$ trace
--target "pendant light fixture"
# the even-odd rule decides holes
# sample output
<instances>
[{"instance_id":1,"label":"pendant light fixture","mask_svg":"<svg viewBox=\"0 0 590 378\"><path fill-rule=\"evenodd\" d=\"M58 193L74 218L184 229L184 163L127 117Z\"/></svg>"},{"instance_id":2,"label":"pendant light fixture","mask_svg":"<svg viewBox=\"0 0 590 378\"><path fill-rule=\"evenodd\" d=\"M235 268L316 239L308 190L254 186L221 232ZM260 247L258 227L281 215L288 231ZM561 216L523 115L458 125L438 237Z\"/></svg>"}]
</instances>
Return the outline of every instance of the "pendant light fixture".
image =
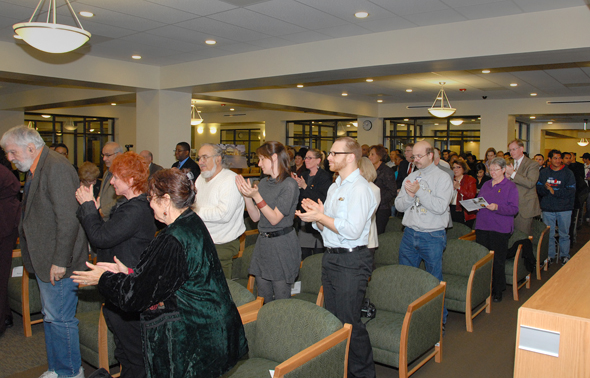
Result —
<instances>
[{"instance_id":1,"label":"pendant light fixture","mask_svg":"<svg viewBox=\"0 0 590 378\"><path fill-rule=\"evenodd\" d=\"M196 107L196 102L195 100L191 100L191 125L195 126L200 124L204 121L200 114Z\"/></svg>"},{"instance_id":2,"label":"pendant light fixture","mask_svg":"<svg viewBox=\"0 0 590 378\"><path fill-rule=\"evenodd\" d=\"M74 131L78 128L77 127L74 123L72 119L73 118L69 118L67 122L64 124L64 128L69 131Z\"/></svg>"},{"instance_id":3,"label":"pendant light fixture","mask_svg":"<svg viewBox=\"0 0 590 378\"><path fill-rule=\"evenodd\" d=\"M588 146L589 142L586 138L582 137L580 141L577 144L582 147ZM587 125L587 119L584 119L584 131L586 131Z\"/></svg>"},{"instance_id":4,"label":"pendant light fixture","mask_svg":"<svg viewBox=\"0 0 590 378\"><path fill-rule=\"evenodd\" d=\"M434 116L440 118L444 118L448 117L452 115L456 112L456 109L451 107L451 105L444 90L445 82L439 82L441 88L431 108L428 109L429 113ZM438 101L440 101L440 106L436 106ZM447 106L445 106L445 99L446 101Z\"/></svg>"},{"instance_id":5,"label":"pendant light fixture","mask_svg":"<svg viewBox=\"0 0 590 378\"><path fill-rule=\"evenodd\" d=\"M459 126L459 125L463 124L463 120L461 119L454 119L450 121L451 124L455 126Z\"/></svg>"},{"instance_id":6,"label":"pendant light fixture","mask_svg":"<svg viewBox=\"0 0 590 378\"><path fill-rule=\"evenodd\" d=\"M46 0L40 0L29 22L13 24L13 28L16 34L22 38L26 43L39 50L50 53L64 53L72 51L80 47L90 39L91 33L83 29L83 28L69 1L70 0L64 0L70 11L78 27L60 24L56 23L56 0L49 0L46 22L32 22Z\"/></svg>"}]
</instances>

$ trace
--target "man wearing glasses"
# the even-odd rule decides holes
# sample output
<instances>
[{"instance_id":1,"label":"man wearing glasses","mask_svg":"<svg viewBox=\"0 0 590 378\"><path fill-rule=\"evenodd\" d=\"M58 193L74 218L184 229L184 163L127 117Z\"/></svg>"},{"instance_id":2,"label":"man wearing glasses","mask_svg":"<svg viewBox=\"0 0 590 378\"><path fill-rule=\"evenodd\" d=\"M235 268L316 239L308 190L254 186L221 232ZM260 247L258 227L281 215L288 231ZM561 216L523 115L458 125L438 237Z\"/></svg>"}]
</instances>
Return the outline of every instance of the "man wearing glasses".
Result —
<instances>
[{"instance_id":1,"label":"man wearing glasses","mask_svg":"<svg viewBox=\"0 0 590 378\"><path fill-rule=\"evenodd\" d=\"M423 259L425 263L426 271L442 281L442 257L443 251L446 247L446 233L445 229L449 226L450 218L449 206L453 195L453 181L447 173L437 167L433 162L434 156L433 149L428 142L420 141L414 145L413 150L414 165L419 169L413 172L405 179L395 202L396 209L404 213L402 224L405 226L404 234L399 249L399 265L418 267ZM446 323L447 311L445 307L443 317L443 324Z\"/></svg>"},{"instance_id":2,"label":"man wearing glasses","mask_svg":"<svg viewBox=\"0 0 590 378\"><path fill-rule=\"evenodd\" d=\"M196 212L204 222L213 240L226 278L231 279L232 264L233 256L239 253L239 238L245 230L243 214L245 206L244 200L235 183L236 173L224 167L224 157L222 149L217 145L206 143L199 150L198 160L201 174L195 182L196 190Z\"/></svg>"},{"instance_id":3,"label":"man wearing glasses","mask_svg":"<svg viewBox=\"0 0 590 378\"><path fill-rule=\"evenodd\" d=\"M350 137L343 137L336 140L328 155L330 170L340 175L329 188L325 204L304 198L301 205L305 213L296 210L296 215L306 222L313 222L313 227L321 233L326 248L322 263L322 281L325 299L325 308L334 314L342 323L349 323L353 325L349 352L348 377L360 377L375 378L375 370L371 343L365 326L361 321L361 308L369 278L372 272L373 257L367 246L372 215L378 204L367 181L361 176L357 165L362 155L360 144Z\"/></svg>"},{"instance_id":4,"label":"man wearing glasses","mask_svg":"<svg viewBox=\"0 0 590 378\"><path fill-rule=\"evenodd\" d=\"M198 164L190 158L190 145L186 142L179 142L174 151L177 161L172 166L172 168L185 169L189 169L192 173L193 176L192 181L195 182L201 171Z\"/></svg>"},{"instance_id":5,"label":"man wearing glasses","mask_svg":"<svg viewBox=\"0 0 590 378\"><path fill-rule=\"evenodd\" d=\"M101 156L107 169L103 176L99 196L100 207L99 212L105 221L109 220L110 213L117 201L122 196L117 196L113 187L110 182L113 176L109 169L116 156L124 152L122 147L117 142L107 142L103 147Z\"/></svg>"}]
</instances>

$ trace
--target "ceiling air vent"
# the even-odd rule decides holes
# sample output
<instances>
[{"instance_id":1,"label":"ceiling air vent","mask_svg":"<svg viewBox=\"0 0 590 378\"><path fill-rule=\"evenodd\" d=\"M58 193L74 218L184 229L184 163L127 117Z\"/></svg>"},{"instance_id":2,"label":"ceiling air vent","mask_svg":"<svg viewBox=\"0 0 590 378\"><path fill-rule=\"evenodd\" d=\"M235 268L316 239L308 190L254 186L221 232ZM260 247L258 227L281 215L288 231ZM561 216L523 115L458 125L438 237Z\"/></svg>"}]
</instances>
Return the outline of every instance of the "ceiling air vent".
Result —
<instances>
[{"instance_id":1,"label":"ceiling air vent","mask_svg":"<svg viewBox=\"0 0 590 378\"><path fill-rule=\"evenodd\" d=\"M553 105L570 104L579 104L590 103L590 100L581 100L579 101L547 101L547 104L549 105Z\"/></svg>"}]
</instances>

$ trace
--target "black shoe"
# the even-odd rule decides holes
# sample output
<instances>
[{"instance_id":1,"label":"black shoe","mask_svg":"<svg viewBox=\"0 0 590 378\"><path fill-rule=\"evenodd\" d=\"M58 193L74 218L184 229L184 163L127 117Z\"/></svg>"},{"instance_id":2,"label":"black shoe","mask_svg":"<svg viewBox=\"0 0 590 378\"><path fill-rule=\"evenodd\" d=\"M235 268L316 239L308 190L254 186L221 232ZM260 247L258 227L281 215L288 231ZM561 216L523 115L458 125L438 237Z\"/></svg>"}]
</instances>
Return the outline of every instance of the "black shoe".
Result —
<instances>
[{"instance_id":1,"label":"black shoe","mask_svg":"<svg viewBox=\"0 0 590 378\"><path fill-rule=\"evenodd\" d=\"M13 327L13 322L12 318L6 318L5 321L5 326L6 328L10 328Z\"/></svg>"},{"instance_id":2,"label":"black shoe","mask_svg":"<svg viewBox=\"0 0 590 378\"><path fill-rule=\"evenodd\" d=\"M499 294L494 294L493 297L493 301L496 302L501 302L502 300L502 295L501 293Z\"/></svg>"},{"instance_id":3,"label":"black shoe","mask_svg":"<svg viewBox=\"0 0 590 378\"><path fill-rule=\"evenodd\" d=\"M571 259L568 257L562 257L561 260L562 265L564 265Z\"/></svg>"}]
</instances>

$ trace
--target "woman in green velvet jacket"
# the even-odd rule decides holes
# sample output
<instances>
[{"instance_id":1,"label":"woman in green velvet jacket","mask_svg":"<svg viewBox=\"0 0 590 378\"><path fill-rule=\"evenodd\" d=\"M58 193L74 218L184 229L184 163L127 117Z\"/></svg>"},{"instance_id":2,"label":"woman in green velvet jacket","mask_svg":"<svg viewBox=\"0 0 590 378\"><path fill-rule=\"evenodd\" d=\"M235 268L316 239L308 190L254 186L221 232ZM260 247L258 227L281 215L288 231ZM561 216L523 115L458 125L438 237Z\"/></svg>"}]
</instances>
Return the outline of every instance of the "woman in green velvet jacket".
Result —
<instances>
[{"instance_id":1,"label":"woman in green velvet jacket","mask_svg":"<svg viewBox=\"0 0 590 378\"><path fill-rule=\"evenodd\" d=\"M130 270L115 257L115 263L87 264L92 270L84 272L74 272L74 282L89 284L97 284L100 291L107 299L125 311L142 311L141 318L144 355L148 377L200 377L218 377L231 369L248 350L241 319L232 299L212 240L203 222L191 209L195 196L192 184L185 174L175 168L157 171L149 182L150 204L154 211L155 218L167 225L143 253L135 270Z\"/></svg>"}]
</instances>

